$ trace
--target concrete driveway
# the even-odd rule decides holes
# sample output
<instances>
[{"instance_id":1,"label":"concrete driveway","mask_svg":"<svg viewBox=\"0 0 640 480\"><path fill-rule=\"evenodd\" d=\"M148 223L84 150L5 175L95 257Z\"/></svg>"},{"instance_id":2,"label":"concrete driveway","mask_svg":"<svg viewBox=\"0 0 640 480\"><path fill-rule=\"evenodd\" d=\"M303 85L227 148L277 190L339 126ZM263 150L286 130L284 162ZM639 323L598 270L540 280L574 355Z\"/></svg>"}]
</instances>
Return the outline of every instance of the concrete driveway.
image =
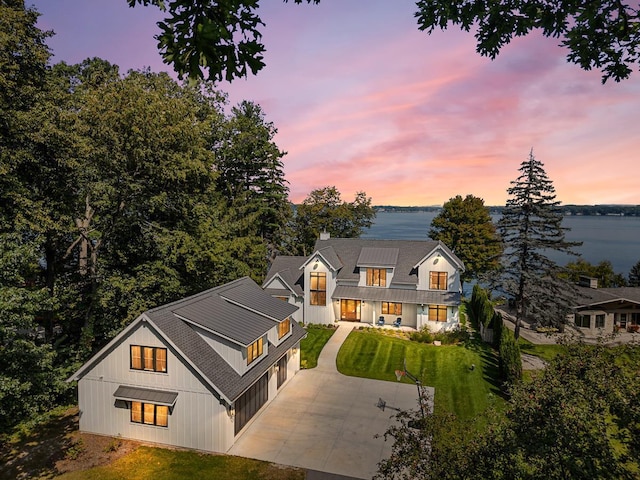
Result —
<instances>
[{"instance_id":1,"label":"concrete driveway","mask_svg":"<svg viewBox=\"0 0 640 480\"><path fill-rule=\"evenodd\" d=\"M376 465L382 459L388 457L391 451L391 443L381 438L373 438L377 434L383 434L393 421L390 417L396 412L393 408L408 409L417 408L417 389L414 385L349 377L339 374L334 366L338 350L354 325L342 322L323 350L316 369L301 371L290 380L279 394L246 429L230 450L230 454L357 478L370 479L377 471ZM387 406L384 412L377 406L379 399L385 400Z\"/></svg>"}]
</instances>

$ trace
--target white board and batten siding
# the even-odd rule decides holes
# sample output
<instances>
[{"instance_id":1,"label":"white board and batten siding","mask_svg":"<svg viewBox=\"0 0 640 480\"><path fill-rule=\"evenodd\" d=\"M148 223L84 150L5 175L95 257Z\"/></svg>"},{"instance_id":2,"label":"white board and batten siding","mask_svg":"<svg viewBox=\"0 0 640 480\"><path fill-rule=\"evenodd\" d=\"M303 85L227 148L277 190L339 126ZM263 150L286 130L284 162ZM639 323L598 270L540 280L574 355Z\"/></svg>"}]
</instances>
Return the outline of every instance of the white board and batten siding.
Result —
<instances>
[{"instance_id":1,"label":"white board and batten siding","mask_svg":"<svg viewBox=\"0 0 640 480\"><path fill-rule=\"evenodd\" d=\"M207 451L226 452L234 441L233 421L220 401L204 385L189 366L185 364L147 323L141 322L139 327L134 330L88 371L78 382L80 417L80 431L120 437ZM179 392L174 407L170 409L167 427L140 424L131 422L130 406L126 402L116 399L113 395L120 385ZM137 345L167 348L167 373L147 372L130 369L130 345Z\"/></svg>"},{"instance_id":2,"label":"white board and batten siding","mask_svg":"<svg viewBox=\"0 0 640 480\"><path fill-rule=\"evenodd\" d=\"M418 290L429 290L430 272L447 272L447 291L452 292L459 292L461 287L458 269L452 260L446 255L439 251L435 251L420 264L418 268Z\"/></svg>"},{"instance_id":3,"label":"white board and batten siding","mask_svg":"<svg viewBox=\"0 0 640 480\"><path fill-rule=\"evenodd\" d=\"M332 307L332 295L336 287L336 273L331 270L324 262L320 256L317 256L318 261L313 260L305 265L304 272L304 283L305 287L304 304L304 321L308 324L332 324L336 321L336 316ZM310 282L311 272L326 273L326 303L324 306L320 305L310 305L310 299L311 295L310 290Z\"/></svg>"}]
</instances>

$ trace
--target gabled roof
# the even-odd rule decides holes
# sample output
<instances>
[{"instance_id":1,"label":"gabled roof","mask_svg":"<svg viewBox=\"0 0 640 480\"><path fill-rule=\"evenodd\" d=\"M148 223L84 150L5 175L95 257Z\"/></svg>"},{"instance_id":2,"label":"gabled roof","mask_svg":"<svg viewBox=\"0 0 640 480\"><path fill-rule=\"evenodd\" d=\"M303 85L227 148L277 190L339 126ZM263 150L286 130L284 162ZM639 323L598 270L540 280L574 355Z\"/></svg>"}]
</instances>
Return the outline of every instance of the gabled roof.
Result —
<instances>
[{"instance_id":1,"label":"gabled roof","mask_svg":"<svg viewBox=\"0 0 640 480\"><path fill-rule=\"evenodd\" d=\"M255 312L224 299L221 294L233 286L242 288L226 295L244 298L246 294L255 295L256 303L252 305L257 308L262 305L268 305L269 313L273 314L270 301L286 303L272 298L250 279L246 277L175 302L152 309L142 314L70 377L68 381L79 379L137 328L145 322L199 375L203 382L229 402L233 402L290 349L307 334L296 322L291 322L291 333L277 346L269 345L268 352L242 376L236 372L197 332L193 326L197 325L220 334L228 332L229 325L235 325L238 332L229 334L236 337L257 338L267 333L276 323L266 312ZM241 329L248 329L251 334L242 334ZM289 305L294 312L298 307Z\"/></svg>"},{"instance_id":2,"label":"gabled roof","mask_svg":"<svg viewBox=\"0 0 640 480\"><path fill-rule=\"evenodd\" d=\"M582 307L599 305L616 302L627 302L640 304L640 287L628 287L606 288L594 288L579 286L577 287L578 296L576 304L577 307Z\"/></svg>"},{"instance_id":3,"label":"gabled roof","mask_svg":"<svg viewBox=\"0 0 640 480\"><path fill-rule=\"evenodd\" d=\"M397 250L397 257L394 269L392 284L404 284L417 285L418 280L416 267L435 250L439 248L448 255L458 268L464 269L462 261L443 244L436 241L402 240L384 240L353 238L332 238L324 240L317 240L315 246L316 252L322 252L331 247L339 258L343 266L339 271L337 276L338 280L358 282L359 278L357 266L363 249L368 249L365 258L369 259L377 257L388 261L391 257L391 251Z\"/></svg>"},{"instance_id":4,"label":"gabled roof","mask_svg":"<svg viewBox=\"0 0 640 480\"><path fill-rule=\"evenodd\" d=\"M320 249L317 248L300 267L301 270L309 263L313 261L317 256L321 257L331 270L336 271L340 270L344 265L340 258L332 246L328 246Z\"/></svg>"},{"instance_id":5,"label":"gabled roof","mask_svg":"<svg viewBox=\"0 0 640 480\"><path fill-rule=\"evenodd\" d=\"M288 294L293 293L299 296L304 295L303 284L303 273L299 268L304 264L308 257L304 256L277 256L273 262L263 283L263 288L269 289L268 285L276 276L286 285L289 290ZM278 292L279 295L284 292Z\"/></svg>"},{"instance_id":6,"label":"gabled roof","mask_svg":"<svg viewBox=\"0 0 640 480\"><path fill-rule=\"evenodd\" d=\"M440 241L436 241L437 245L434 246L432 250L427 253L414 267L416 268L421 264L437 250L441 250L461 271L465 270L463 262L443 243Z\"/></svg>"}]
</instances>

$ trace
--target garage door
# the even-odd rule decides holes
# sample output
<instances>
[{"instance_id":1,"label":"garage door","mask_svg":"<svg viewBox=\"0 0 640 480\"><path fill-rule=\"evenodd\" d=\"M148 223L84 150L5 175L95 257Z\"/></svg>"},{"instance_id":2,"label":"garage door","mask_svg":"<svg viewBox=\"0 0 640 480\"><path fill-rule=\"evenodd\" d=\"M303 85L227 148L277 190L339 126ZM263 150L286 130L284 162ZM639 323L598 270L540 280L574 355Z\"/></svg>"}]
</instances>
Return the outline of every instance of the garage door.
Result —
<instances>
[{"instance_id":1,"label":"garage door","mask_svg":"<svg viewBox=\"0 0 640 480\"><path fill-rule=\"evenodd\" d=\"M235 421L234 425L235 435L239 433L246 424L260 409L268 401L268 378L266 373L247 390L235 403Z\"/></svg>"}]
</instances>

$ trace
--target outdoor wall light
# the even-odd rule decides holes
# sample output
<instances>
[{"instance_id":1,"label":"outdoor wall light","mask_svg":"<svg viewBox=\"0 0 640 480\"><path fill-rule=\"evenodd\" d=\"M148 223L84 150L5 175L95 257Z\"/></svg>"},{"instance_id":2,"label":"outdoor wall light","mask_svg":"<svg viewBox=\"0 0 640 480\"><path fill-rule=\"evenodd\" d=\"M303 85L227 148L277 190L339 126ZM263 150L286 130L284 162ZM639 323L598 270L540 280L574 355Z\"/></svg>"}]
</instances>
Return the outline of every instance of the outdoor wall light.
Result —
<instances>
[{"instance_id":1,"label":"outdoor wall light","mask_svg":"<svg viewBox=\"0 0 640 480\"><path fill-rule=\"evenodd\" d=\"M229 406L229 415L230 417L234 417L236 412L235 411L235 407L233 406Z\"/></svg>"}]
</instances>

